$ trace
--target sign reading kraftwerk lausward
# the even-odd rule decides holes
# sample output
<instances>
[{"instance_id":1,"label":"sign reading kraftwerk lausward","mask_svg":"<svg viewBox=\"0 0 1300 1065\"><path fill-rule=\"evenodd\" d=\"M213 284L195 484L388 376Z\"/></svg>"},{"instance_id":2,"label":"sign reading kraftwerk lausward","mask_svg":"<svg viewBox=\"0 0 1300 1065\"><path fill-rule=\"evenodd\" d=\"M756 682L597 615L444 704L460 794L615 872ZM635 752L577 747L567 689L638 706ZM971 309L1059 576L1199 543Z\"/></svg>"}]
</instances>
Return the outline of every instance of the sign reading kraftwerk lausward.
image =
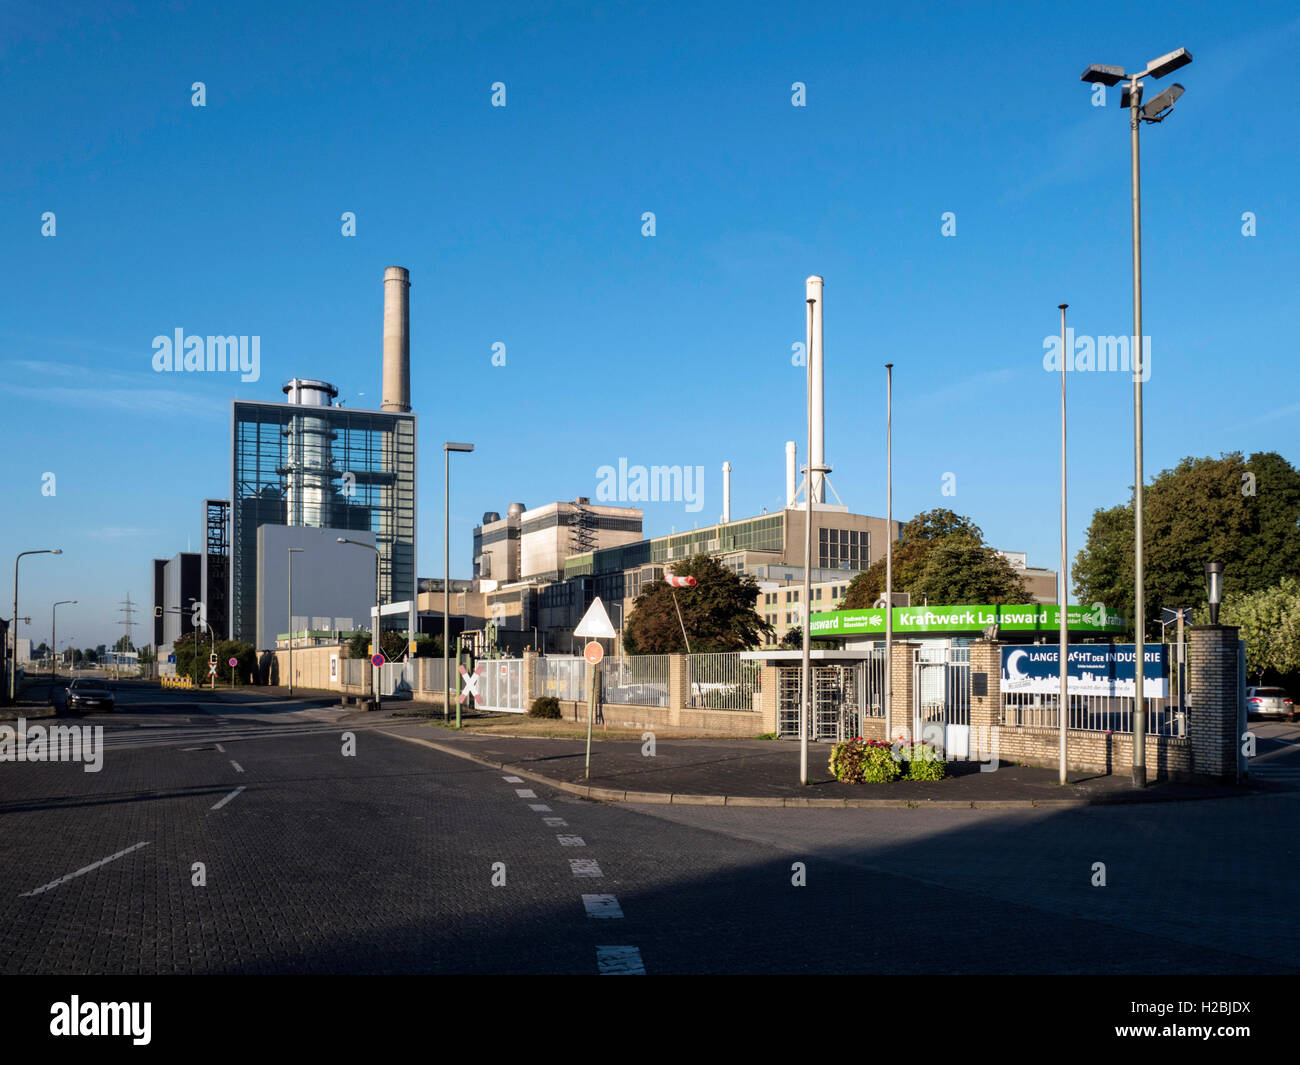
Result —
<instances>
[{"instance_id":1,"label":"sign reading kraftwerk lausward","mask_svg":"<svg viewBox=\"0 0 1300 1065\"><path fill-rule=\"evenodd\" d=\"M1050 633L1059 631L1060 606L1055 605L955 605L951 606L893 607L893 629L896 635L924 633L958 633L979 634L992 625L997 625L1001 631ZM811 635L822 637L885 633L885 610L881 609L831 611L812 614ZM1122 615L1097 604L1090 607L1076 605L1067 607L1067 629L1077 633L1118 633L1126 630L1126 621Z\"/></svg>"}]
</instances>

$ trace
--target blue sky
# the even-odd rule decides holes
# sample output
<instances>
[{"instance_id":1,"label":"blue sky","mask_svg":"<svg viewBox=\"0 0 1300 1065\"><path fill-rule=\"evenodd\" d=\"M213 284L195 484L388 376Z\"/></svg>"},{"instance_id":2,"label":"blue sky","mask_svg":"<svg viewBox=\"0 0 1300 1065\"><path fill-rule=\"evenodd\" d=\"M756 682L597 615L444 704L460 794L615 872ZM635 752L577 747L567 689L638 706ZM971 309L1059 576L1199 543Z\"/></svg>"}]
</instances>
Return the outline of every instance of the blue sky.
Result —
<instances>
[{"instance_id":1,"label":"blue sky","mask_svg":"<svg viewBox=\"0 0 1300 1065\"><path fill-rule=\"evenodd\" d=\"M295 374L332 380L353 408L378 405L383 268L411 269L412 399L420 418L420 575L442 573L441 441L474 440L479 450L457 460L451 521L453 574L469 574L472 527L484 511L595 494L602 464L703 466L705 504L645 503L647 535L709 523L721 513L721 462L731 460L734 517L782 505L784 440L805 440L803 370L790 363L804 330L804 277L825 276L826 451L836 492L856 512L884 514L884 362L895 363L895 516L947 505L980 523L991 542L1055 568L1058 531L1058 381L1041 363L1062 300L1080 336L1131 332L1127 122L1114 89L1100 108L1078 76L1090 61L1131 67L1183 45L1196 61L1173 77L1188 89L1169 121L1142 129L1145 331L1153 339L1145 434L1148 475L1191 455L1273 449L1298 462L1296 64L1300 19L1293 5L1081 5L633 4L52 5L22 0L0 4L0 104L6 119L0 162L0 423L5 427L0 562L29 547L62 546L64 555L23 560L20 614L35 614L34 638L48 638L49 602L66 598L58 628L83 647L116 638L119 599L150 599L149 561L199 543L201 499L228 494L230 399L281 400L280 385ZM1093 510L1126 500L1132 481L1132 383L1124 373L1071 374L1070 541L1077 550ZM175 330L261 336L261 380L153 372L151 338ZM340 235L342 212L356 212L357 236ZM491 107L491 85L506 84L506 107ZM791 106L793 82L806 83L806 107ZM193 82L205 82L206 107L191 106ZM1242 236L1242 213L1254 212L1258 235ZM656 213L656 235L641 236L644 211ZM956 236L940 235L946 211L956 212ZM55 212L56 235L42 236L42 213Z\"/></svg>"}]
</instances>

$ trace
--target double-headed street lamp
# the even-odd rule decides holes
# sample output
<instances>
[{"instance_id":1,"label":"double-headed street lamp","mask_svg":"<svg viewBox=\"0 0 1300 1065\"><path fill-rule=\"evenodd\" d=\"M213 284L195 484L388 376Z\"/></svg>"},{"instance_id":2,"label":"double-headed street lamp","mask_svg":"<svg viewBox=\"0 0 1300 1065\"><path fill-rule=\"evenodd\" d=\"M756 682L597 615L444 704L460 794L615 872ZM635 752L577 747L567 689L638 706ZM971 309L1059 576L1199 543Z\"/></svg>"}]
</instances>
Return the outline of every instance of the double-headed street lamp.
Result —
<instances>
[{"instance_id":1,"label":"double-headed street lamp","mask_svg":"<svg viewBox=\"0 0 1300 1065\"><path fill-rule=\"evenodd\" d=\"M61 555L63 551L57 549L38 549L21 552L15 557L14 576L14 594L12 620L12 655L9 674L9 699L11 703L16 700L16 681L18 634L18 567L19 561L23 556L45 553Z\"/></svg>"},{"instance_id":2,"label":"double-headed street lamp","mask_svg":"<svg viewBox=\"0 0 1300 1065\"><path fill-rule=\"evenodd\" d=\"M450 715L449 638L449 614L450 592L449 550L449 456L451 452L469 453L474 451L475 444L469 443L445 442L443 446L444 456L444 607L443 615L444 721L449 720ZM457 709L457 728L460 724L459 703Z\"/></svg>"},{"instance_id":3,"label":"double-headed street lamp","mask_svg":"<svg viewBox=\"0 0 1300 1065\"><path fill-rule=\"evenodd\" d=\"M56 610L58 605L77 604L77 600L66 600L64 601L56 601L52 606L51 665L51 678L50 682L51 698L53 697L53 688L56 677L57 667Z\"/></svg>"},{"instance_id":4,"label":"double-headed street lamp","mask_svg":"<svg viewBox=\"0 0 1300 1065\"><path fill-rule=\"evenodd\" d=\"M380 570L381 552L377 546L343 537L337 537L337 542L344 544L350 544L374 551L376 555L376 606L372 628L372 640L373 646L372 655L381 652L380 637L382 621L382 600ZM378 685L375 678L375 668L372 662L370 673L370 686L372 699L378 708L380 698ZM292 632L289 640L292 645Z\"/></svg>"},{"instance_id":5,"label":"double-headed street lamp","mask_svg":"<svg viewBox=\"0 0 1300 1065\"><path fill-rule=\"evenodd\" d=\"M1137 649L1135 675L1132 775L1134 787L1146 786L1145 747L1146 721L1143 685L1145 654L1145 613L1143 535L1143 450L1142 379L1145 371L1141 295L1141 254L1139 132L1141 122L1160 122L1170 113L1184 90L1177 82L1142 106L1142 78L1159 79L1192 62L1192 56L1184 47L1149 62L1143 71L1127 74L1122 67L1092 64L1083 73L1080 80L1109 86L1128 81L1120 102L1130 112L1133 305L1134 329L1132 356L1134 387L1135 493L1135 635Z\"/></svg>"}]
</instances>

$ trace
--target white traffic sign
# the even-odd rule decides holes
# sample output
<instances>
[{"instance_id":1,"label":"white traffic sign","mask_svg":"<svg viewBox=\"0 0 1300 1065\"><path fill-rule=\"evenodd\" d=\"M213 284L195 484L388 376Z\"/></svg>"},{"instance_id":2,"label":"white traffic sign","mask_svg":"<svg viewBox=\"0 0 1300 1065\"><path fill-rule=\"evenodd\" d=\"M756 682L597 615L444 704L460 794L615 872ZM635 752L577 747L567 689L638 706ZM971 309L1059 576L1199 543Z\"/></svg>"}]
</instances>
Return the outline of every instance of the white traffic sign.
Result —
<instances>
[{"instance_id":1,"label":"white traffic sign","mask_svg":"<svg viewBox=\"0 0 1300 1065\"><path fill-rule=\"evenodd\" d=\"M217 668L215 663L209 665L208 675L214 677L217 675Z\"/></svg>"},{"instance_id":2,"label":"white traffic sign","mask_svg":"<svg viewBox=\"0 0 1300 1065\"><path fill-rule=\"evenodd\" d=\"M611 621L599 596L597 596L574 631L574 636L586 638L617 638L618 634Z\"/></svg>"}]
</instances>

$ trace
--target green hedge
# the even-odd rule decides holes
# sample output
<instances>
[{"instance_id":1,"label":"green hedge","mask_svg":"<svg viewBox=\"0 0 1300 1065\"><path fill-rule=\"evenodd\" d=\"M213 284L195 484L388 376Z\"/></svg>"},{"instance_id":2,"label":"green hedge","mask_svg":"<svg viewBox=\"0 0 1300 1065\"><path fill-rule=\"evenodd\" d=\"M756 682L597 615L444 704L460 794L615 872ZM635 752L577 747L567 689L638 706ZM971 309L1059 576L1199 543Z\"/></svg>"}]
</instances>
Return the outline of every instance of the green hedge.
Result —
<instances>
[{"instance_id":1,"label":"green hedge","mask_svg":"<svg viewBox=\"0 0 1300 1065\"><path fill-rule=\"evenodd\" d=\"M534 699L527 714L534 718L557 719L561 718L561 711L558 699L552 696L539 696Z\"/></svg>"}]
</instances>

